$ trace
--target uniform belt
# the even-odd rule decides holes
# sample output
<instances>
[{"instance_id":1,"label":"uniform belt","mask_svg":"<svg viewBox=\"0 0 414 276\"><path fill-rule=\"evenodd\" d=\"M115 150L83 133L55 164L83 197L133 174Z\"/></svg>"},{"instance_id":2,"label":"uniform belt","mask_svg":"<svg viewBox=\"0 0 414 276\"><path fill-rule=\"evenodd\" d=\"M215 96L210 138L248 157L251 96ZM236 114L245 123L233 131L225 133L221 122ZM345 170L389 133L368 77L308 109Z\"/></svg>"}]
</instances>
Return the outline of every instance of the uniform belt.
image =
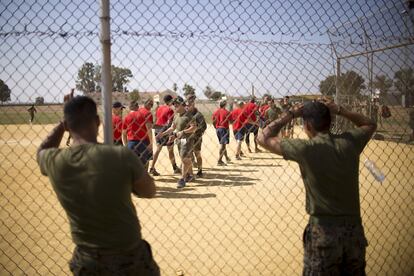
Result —
<instances>
[{"instance_id":1,"label":"uniform belt","mask_svg":"<svg viewBox=\"0 0 414 276\"><path fill-rule=\"evenodd\" d=\"M131 252L136 250L139 246L143 246L142 245L141 241L139 244L134 246L130 248L122 249L116 249L98 248L94 248L83 246L77 246L79 251L88 255L104 256L117 255L127 254Z\"/></svg>"},{"instance_id":2,"label":"uniform belt","mask_svg":"<svg viewBox=\"0 0 414 276\"><path fill-rule=\"evenodd\" d=\"M361 224L362 222L361 217L357 216L315 216L311 215L309 219L309 223L311 224L328 225L342 225L357 224Z\"/></svg>"}]
</instances>

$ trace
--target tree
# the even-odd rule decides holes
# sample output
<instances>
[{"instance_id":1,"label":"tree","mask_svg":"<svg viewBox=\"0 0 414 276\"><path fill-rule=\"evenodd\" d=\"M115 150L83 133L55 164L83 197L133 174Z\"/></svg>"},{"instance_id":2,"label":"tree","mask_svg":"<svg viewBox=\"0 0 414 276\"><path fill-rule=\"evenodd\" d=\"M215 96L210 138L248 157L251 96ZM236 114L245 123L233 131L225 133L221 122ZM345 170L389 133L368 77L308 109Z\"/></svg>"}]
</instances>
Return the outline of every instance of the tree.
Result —
<instances>
[{"instance_id":1,"label":"tree","mask_svg":"<svg viewBox=\"0 0 414 276\"><path fill-rule=\"evenodd\" d=\"M224 94L222 92L216 91L212 93L210 97L211 100L216 100L214 101L220 100L223 96Z\"/></svg>"},{"instance_id":2,"label":"tree","mask_svg":"<svg viewBox=\"0 0 414 276\"><path fill-rule=\"evenodd\" d=\"M10 94L11 96L11 91L7 85L5 84L3 80L0 80L0 101L2 102L6 102L11 100Z\"/></svg>"},{"instance_id":3,"label":"tree","mask_svg":"<svg viewBox=\"0 0 414 276\"><path fill-rule=\"evenodd\" d=\"M361 91L367 87L364 85L365 79L357 73L351 70L344 73L339 76L338 82L339 90L341 94L359 96L361 95ZM336 94L336 75L331 75L321 82L319 86L320 91L323 95L330 96Z\"/></svg>"},{"instance_id":4,"label":"tree","mask_svg":"<svg viewBox=\"0 0 414 276\"><path fill-rule=\"evenodd\" d=\"M40 96L35 98L35 103L36 105L40 105L44 104L44 98Z\"/></svg>"},{"instance_id":5,"label":"tree","mask_svg":"<svg viewBox=\"0 0 414 276\"><path fill-rule=\"evenodd\" d=\"M129 97L130 101L136 101L140 100L139 90L138 89L134 89L133 91L129 93Z\"/></svg>"},{"instance_id":6,"label":"tree","mask_svg":"<svg viewBox=\"0 0 414 276\"><path fill-rule=\"evenodd\" d=\"M388 93L389 89L392 87L393 83L393 81L386 76L384 75L377 75L376 74L375 79L373 82L373 87L374 89L378 89L380 92L380 99L384 99Z\"/></svg>"},{"instance_id":7,"label":"tree","mask_svg":"<svg viewBox=\"0 0 414 276\"><path fill-rule=\"evenodd\" d=\"M322 95L329 96L335 95L336 93L336 76L334 75L330 75L332 76L328 76L325 80L321 81L320 86L319 84L319 89Z\"/></svg>"},{"instance_id":8,"label":"tree","mask_svg":"<svg viewBox=\"0 0 414 276\"><path fill-rule=\"evenodd\" d=\"M81 68L78 72L78 78L76 82L76 88L81 91L85 93L91 93L97 91L101 91L101 85L102 69L100 65L95 65L87 62ZM130 80L133 76L130 69L126 68L118 67L113 65L111 66L112 84L112 91L126 92L127 91L125 86Z\"/></svg>"},{"instance_id":9,"label":"tree","mask_svg":"<svg viewBox=\"0 0 414 276\"><path fill-rule=\"evenodd\" d=\"M190 85L186 83L185 83L183 88L184 94L185 98L186 97L190 96L195 95L195 88L194 88Z\"/></svg>"},{"instance_id":10,"label":"tree","mask_svg":"<svg viewBox=\"0 0 414 276\"><path fill-rule=\"evenodd\" d=\"M112 65L111 67L112 79L112 87L113 91L125 92L124 87L130 80L131 79L128 79L133 77L131 70L126 68L117 67Z\"/></svg>"},{"instance_id":11,"label":"tree","mask_svg":"<svg viewBox=\"0 0 414 276\"><path fill-rule=\"evenodd\" d=\"M351 70L343 74L341 74L339 81L339 85L341 93L348 95L352 95L359 96L361 95L361 90L365 89L366 87L364 84L365 81L362 76L361 76L357 73Z\"/></svg>"},{"instance_id":12,"label":"tree","mask_svg":"<svg viewBox=\"0 0 414 276\"><path fill-rule=\"evenodd\" d=\"M399 92L404 95L405 95L405 103L404 103L406 107L410 106L414 104L414 72L412 68L403 68L396 72L395 71L394 80L394 85Z\"/></svg>"},{"instance_id":13,"label":"tree","mask_svg":"<svg viewBox=\"0 0 414 276\"><path fill-rule=\"evenodd\" d=\"M209 100L211 96L214 92L214 91L210 86L206 86L206 87L203 92L205 96L206 96Z\"/></svg>"},{"instance_id":14,"label":"tree","mask_svg":"<svg viewBox=\"0 0 414 276\"><path fill-rule=\"evenodd\" d=\"M76 82L76 86L77 90L81 91L86 94L94 92L96 90L95 73L95 66L91 63L87 62L82 65L78 72L78 76Z\"/></svg>"}]
</instances>

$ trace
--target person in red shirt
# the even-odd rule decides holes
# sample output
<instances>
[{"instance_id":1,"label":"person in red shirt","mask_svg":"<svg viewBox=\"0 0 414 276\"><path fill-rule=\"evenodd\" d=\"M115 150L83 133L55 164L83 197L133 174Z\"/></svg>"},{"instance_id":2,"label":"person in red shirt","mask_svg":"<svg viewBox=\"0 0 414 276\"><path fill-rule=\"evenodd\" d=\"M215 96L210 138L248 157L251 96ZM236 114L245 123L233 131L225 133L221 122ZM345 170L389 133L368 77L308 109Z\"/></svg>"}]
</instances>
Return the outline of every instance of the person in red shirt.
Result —
<instances>
[{"instance_id":1,"label":"person in red shirt","mask_svg":"<svg viewBox=\"0 0 414 276\"><path fill-rule=\"evenodd\" d=\"M250 133L253 133L254 135L255 152L261 152L259 148L258 147L257 141L258 129L259 131L258 116L258 107L256 103L255 97L252 97L248 103L244 106L243 111L245 114L247 118L247 122L245 126L245 136L246 134L245 140L248 150L250 153L252 152L250 146Z\"/></svg>"},{"instance_id":2,"label":"person in red shirt","mask_svg":"<svg viewBox=\"0 0 414 276\"><path fill-rule=\"evenodd\" d=\"M151 110L154 104L154 102L152 98L148 98L144 103L144 106L138 109L138 113L139 111L143 116L145 121L145 125L147 130L147 135L149 138L150 143L149 148L150 148L152 153L153 149L153 137L152 133L153 121L153 116Z\"/></svg>"},{"instance_id":3,"label":"person in red shirt","mask_svg":"<svg viewBox=\"0 0 414 276\"><path fill-rule=\"evenodd\" d=\"M113 104L112 111L112 115L113 135L113 144L116 145L123 145L122 140L122 125L123 127L122 118L122 112L125 107L123 104L117 101Z\"/></svg>"},{"instance_id":4,"label":"person in red shirt","mask_svg":"<svg viewBox=\"0 0 414 276\"><path fill-rule=\"evenodd\" d=\"M147 129L145 123L145 118L142 113L138 112L138 102L132 101L130 104L130 112L125 118L123 122L123 127L122 138L123 144L136 153L145 167L148 168L148 162L152 157L152 152L150 148L150 142Z\"/></svg>"},{"instance_id":5,"label":"person in red shirt","mask_svg":"<svg viewBox=\"0 0 414 276\"><path fill-rule=\"evenodd\" d=\"M215 127L220 146L218 162L217 165L220 166L224 166L227 164L222 161L223 156L225 156L227 163L232 162L228 156L226 146L230 142L229 127L229 123L231 114L226 108L227 102L223 99L219 104L219 108L214 112L212 116L213 126Z\"/></svg>"},{"instance_id":6,"label":"person in red shirt","mask_svg":"<svg viewBox=\"0 0 414 276\"><path fill-rule=\"evenodd\" d=\"M168 129L171 125L174 117L174 112L171 106L173 103L173 97L170 95L165 95L163 99L165 104L158 107L156 113L156 119L154 127L157 147L154 153L153 158L152 164L150 169L150 173L154 176L160 176L159 172L155 169L155 165L158 159L160 153L163 146L167 146L169 158L173 168L174 173L178 174L182 173L180 169L177 165L175 160L173 144L168 143L169 137L167 136L157 138L158 134L163 132Z\"/></svg>"},{"instance_id":7,"label":"person in red shirt","mask_svg":"<svg viewBox=\"0 0 414 276\"><path fill-rule=\"evenodd\" d=\"M236 154L236 158L237 160L241 160L242 151L241 150L241 145L244 138L245 130L245 125L247 121L247 119L246 115L243 111L244 104L242 101L238 103L237 108L232 111L231 114L231 119L233 122L233 132L235 139L237 142Z\"/></svg>"}]
</instances>

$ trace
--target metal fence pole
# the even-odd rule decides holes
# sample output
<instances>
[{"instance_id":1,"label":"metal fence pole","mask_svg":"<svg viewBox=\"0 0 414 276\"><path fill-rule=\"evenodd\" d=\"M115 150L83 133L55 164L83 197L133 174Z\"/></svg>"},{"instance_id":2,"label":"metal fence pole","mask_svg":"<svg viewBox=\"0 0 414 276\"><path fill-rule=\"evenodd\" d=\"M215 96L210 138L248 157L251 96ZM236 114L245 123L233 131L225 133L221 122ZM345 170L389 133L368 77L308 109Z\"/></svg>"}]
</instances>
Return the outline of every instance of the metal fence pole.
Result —
<instances>
[{"instance_id":1,"label":"metal fence pole","mask_svg":"<svg viewBox=\"0 0 414 276\"><path fill-rule=\"evenodd\" d=\"M104 144L112 144L113 142L112 116L111 112L112 100L112 88L111 65L111 51L110 28L110 19L109 0L101 0L101 15L100 19L101 23L101 35L102 57L102 100L104 123Z\"/></svg>"}]
</instances>

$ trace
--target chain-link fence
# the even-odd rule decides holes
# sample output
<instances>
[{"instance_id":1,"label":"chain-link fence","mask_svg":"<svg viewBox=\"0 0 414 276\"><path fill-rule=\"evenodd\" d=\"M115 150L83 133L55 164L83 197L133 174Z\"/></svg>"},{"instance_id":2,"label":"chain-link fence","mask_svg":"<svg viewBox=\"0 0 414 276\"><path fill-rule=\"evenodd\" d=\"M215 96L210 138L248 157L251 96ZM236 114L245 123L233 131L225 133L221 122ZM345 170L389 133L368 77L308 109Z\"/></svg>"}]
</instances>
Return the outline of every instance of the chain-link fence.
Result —
<instances>
[{"instance_id":1,"label":"chain-link fence","mask_svg":"<svg viewBox=\"0 0 414 276\"><path fill-rule=\"evenodd\" d=\"M174 275L178 270L187 275L299 275L302 270L302 234L308 218L305 212L305 191L298 166L268 152L255 152L253 140L250 153L243 143L244 156L241 161L234 158L236 144L232 136L228 149L233 162L224 166L216 166L220 148L210 119L220 99L227 98L231 110L233 102L246 101L252 94L260 101L266 93L277 99L289 96L291 102L312 100L323 94L336 97L339 103L372 116L379 121L378 131L361 156L362 161L367 158L375 162L387 177L380 185L361 164L360 171L360 192L362 216L369 245L367 249L367 275L414 275L413 174L414 168L413 131L414 125L413 16L408 3L401 1L334 2L330 1L112 1L110 6L112 74L112 101L119 101L126 105L130 100L139 99L141 104L150 97L161 104L164 95L197 95L196 106L206 118L208 127L203 137L203 175L181 190L175 189L179 177L173 174L166 150L162 150L156 167L161 176L156 176L157 196L152 200L134 199L144 238L151 243L154 255L163 275ZM99 3L84 1L59 2L35 1L1 1L0 6L0 77L1 81L0 130L0 218L0 275L61 275L69 273L67 262L73 250L67 219L47 178L41 176L35 158L36 149L62 115L63 95L76 86L76 94L87 94L101 104L101 59ZM293 137L305 137L301 125L294 125ZM383 106L387 106L390 116L384 116Z\"/></svg>"}]
</instances>

